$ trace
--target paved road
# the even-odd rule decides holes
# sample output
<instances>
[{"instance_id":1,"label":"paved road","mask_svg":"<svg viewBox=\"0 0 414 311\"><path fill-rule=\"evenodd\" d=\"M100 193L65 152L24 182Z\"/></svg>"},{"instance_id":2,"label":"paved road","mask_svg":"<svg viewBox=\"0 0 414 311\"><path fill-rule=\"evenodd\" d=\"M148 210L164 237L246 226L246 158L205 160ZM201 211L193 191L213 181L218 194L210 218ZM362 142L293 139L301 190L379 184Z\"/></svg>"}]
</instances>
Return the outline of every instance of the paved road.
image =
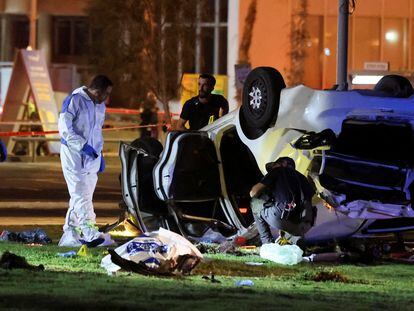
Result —
<instances>
[{"instance_id":1,"label":"paved road","mask_svg":"<svg viewBox=\"0 0 414 311\"><path fill-rule=\"evenodd\" d=\"M0 164L0 228L9 225L37 224L41 225L50 224L63 224L65 212L67 208L68 194L65 182L60 167L60 163L33 163L8 162ZM98 217L98 223L107 223L116 219L119 212L118 204L121 200L121 191L118 178L120 170L120 166L116 164L108 167L104 174L100 175L94 197L95 206L95 210Z\"/></svg>"}]
</instances>

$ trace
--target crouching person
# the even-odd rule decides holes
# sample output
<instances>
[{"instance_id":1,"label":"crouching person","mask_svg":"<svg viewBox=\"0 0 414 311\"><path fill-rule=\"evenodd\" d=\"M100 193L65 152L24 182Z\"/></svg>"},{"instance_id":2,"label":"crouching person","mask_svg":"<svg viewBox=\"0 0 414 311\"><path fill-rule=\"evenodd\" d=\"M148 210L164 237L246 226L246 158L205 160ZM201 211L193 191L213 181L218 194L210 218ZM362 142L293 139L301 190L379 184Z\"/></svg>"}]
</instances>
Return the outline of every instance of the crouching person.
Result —
<instances>
[{"instance_id":1,"label":"crouching person","mask_svg":"<svg viewBox=\"0 0 414 311\"><path fill-rule=\"evenodd\" d=\"M280 244L291 243L303 247L302 237L312 226L316 215L311 203L312 198L314 194L314 190L304 175L295 170L295 164L294 160L288 157L282 157L273 162L266 164L267 173L260 182L253 186L250 192L252 199L252 208L256 224L262 244L273 243L274 239L271 232L271 228L279 229L279 237L277 241Z\"/></svg>"}]
</instances>

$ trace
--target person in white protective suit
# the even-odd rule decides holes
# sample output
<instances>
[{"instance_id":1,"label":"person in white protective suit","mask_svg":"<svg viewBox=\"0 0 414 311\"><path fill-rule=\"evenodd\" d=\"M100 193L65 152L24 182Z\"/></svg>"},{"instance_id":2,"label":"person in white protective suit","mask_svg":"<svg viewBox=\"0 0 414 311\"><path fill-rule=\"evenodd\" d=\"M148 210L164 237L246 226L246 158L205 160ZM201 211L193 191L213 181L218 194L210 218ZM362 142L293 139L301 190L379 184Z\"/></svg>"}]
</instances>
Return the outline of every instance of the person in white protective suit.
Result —
<instances>
[{"instance_id":1,"label":"person in white protective suit","mask_svg":"<svg viewBox=\"0 0 414 311\"><path fill-rule=\"evenodd\" d=\"M103 143L102 128L105 117L105 102L112 90L112 82L105 76L99 75L94 77L88 88L84 86L74 90L63 102L62 110L59 116L58 126L62 144L60 154L62 169L70 196L69 207L67 212L62 236L59 242L59 246L79 246L83 244L90 246L102 246L114 243L108 234L104 234L98 231L92 200L98 177L98 173L103 171L105 164L102 154Z\"/></svg>"}]
</instances>

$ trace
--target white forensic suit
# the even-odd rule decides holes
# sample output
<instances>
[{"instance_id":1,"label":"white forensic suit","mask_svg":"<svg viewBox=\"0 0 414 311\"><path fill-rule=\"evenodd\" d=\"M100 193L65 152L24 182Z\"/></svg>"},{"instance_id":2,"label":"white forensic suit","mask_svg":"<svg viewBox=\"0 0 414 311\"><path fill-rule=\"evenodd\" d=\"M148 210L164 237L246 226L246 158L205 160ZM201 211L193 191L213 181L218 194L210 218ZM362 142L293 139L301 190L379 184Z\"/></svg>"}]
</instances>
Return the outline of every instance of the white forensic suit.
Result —
<instances>
[{"instance_id":1,"label":"white forensic suit","mask_svg":"<svg viewBox=\"0 0 414 311\"><path fill-rule=\"evenodd\" d=\"M103 234L99 232L96 226L96 217L93 206L92 200L98 177L97 174L101 166L103 141L102 130L105 117L105 103L94 103L90 98L85 91L86 87L80 87L72 92L65 100L62 107L62 111L59 116L58 126L62 144L60 154L62 169L67 185L70 196L69 207L66 216L65 223L63 228L64 232L59 242L59 246L77 246L88 242L104 240L103 244L107 245L113 243L108 234Z\"/></svg>"}]
</instances>

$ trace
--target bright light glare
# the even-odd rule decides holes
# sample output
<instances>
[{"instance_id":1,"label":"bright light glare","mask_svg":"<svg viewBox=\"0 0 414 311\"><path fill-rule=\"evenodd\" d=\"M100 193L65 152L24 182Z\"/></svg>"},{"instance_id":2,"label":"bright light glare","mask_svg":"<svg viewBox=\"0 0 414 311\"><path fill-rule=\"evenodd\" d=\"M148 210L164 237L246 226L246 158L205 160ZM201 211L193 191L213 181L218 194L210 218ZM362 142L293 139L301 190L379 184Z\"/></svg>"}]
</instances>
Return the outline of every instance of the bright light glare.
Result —
<instances>
[{"instance_id":1,"label":"bright light glare","mask_svg":"<svg viewBox=\"0 0 414 311\"><path fill-rule=\"evenodd\" d=\"M328 203L327 202L323 202L324 207L329 210L333 210L334 209L333 206L332 206Z\"/></svg>"},{"instance_id":2,"label":"bright light glare","mask_svg":"<svg viewBox=\"0 0 414 311\"><path fill-rule=\"evenodd\" d=\"M324 53L326 56L330 56L331 54L330 49L328 48L324 48Z\"/></svg>"},{"instance_id":3,"label":"bright light glare","mask_svg":"<svg viewBox=\"0 0 414 311\"><path fill-rule=\"evenodd\" d=\"M110 231L109 234L114 237L135 237L141 234L142 232L132 225L126 220L124 220L115 228Z\"/></svg>"},{"instance_id":4,"label":"bright light glare","mask_svg":"<svg viewBox=\"0 0 414 311\"><path fill-rule=\"evenodd\" d=\"M394 42L398 41L398 33L396 31L392 30L391 31L387 31L385 34L385 39L390 42Z\"/></svg>"},{"instance_id":5,"label":"bright light glare","mask_svg":"<svg viewBox=\"0 0 414 311\"><path fill-rule=\"evenodd\" d=\"M352 84L355 85L366 85L375 84L384 76L380 75L355 75L352 80Z\"/></svg>"}]
</instances>

